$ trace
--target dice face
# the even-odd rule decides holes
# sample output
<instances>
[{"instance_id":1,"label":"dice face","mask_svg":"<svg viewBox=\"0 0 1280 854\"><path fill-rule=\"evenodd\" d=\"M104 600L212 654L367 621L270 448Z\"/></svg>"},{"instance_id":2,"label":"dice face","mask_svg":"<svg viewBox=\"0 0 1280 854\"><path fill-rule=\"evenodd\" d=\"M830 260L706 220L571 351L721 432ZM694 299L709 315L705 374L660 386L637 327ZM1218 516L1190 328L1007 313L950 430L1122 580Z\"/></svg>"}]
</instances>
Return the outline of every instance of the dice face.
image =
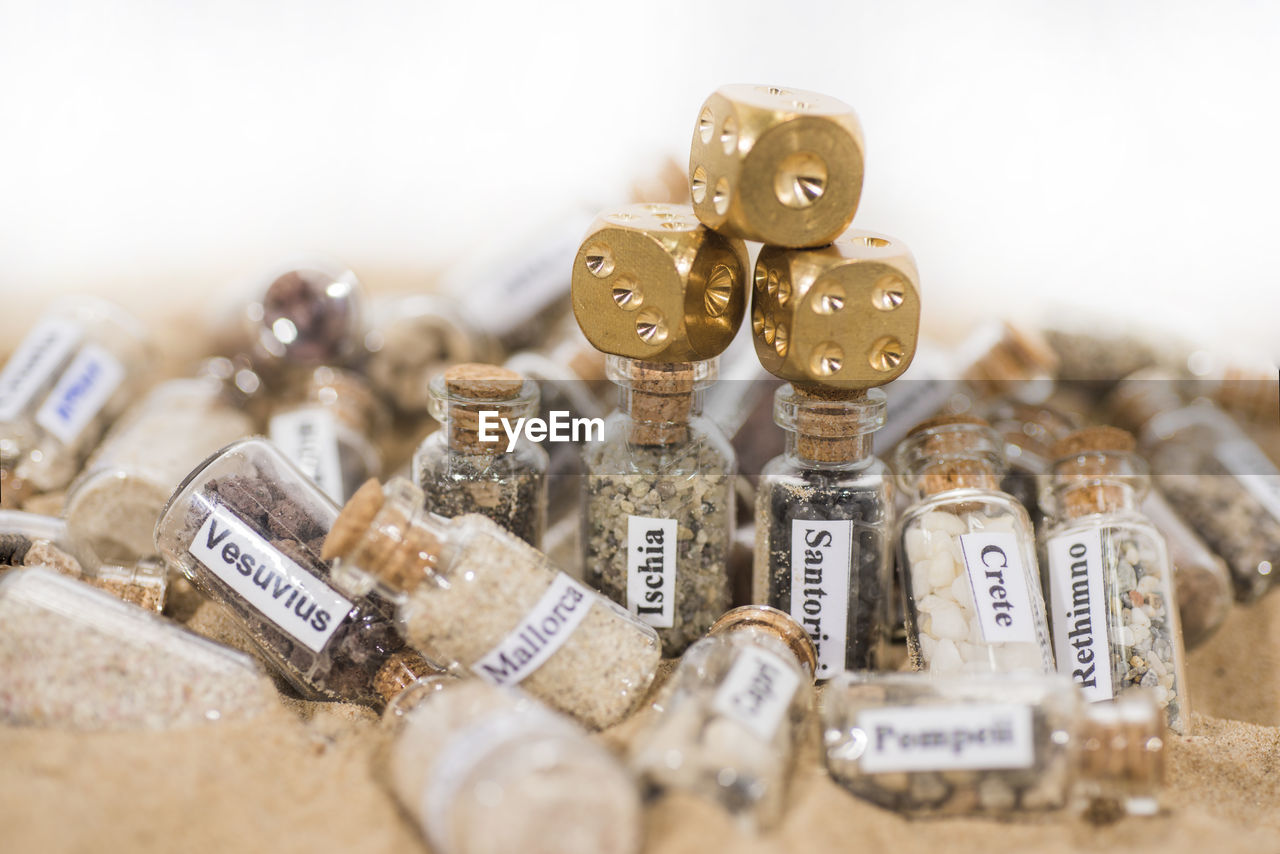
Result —
<instances>
[{"instance_id":1,"label":"dice face","mask_svg":"<svg viewBox=\"0 0 1280 854\"><path fill-rule=\"evenodd\" d=\"M755 350L763 366L777 377L802 386L854 390L883 385L902 374L910 364L916 349L920 311L918 272L908 248L895 238L853 229L828 246L816 249L789 249L767 246L760 251L754 274L751 316Z\"/></svg>"},{"instance_id":2,"label":"dice face","mask_svg":"<svg viewBox=\"0 0 1280 854\"><path fill-rule=\"evenodd\" d=\"M802 90L766 86L732 85L719 88L702 106L694 132L689 167L691 193L696 214L705 225L729 236L785 247L812 247L828 244L847 229L857 209L863 180L863 139L857 117L849 106L831 97Z\"/></svg>"},{"instance_id":3,"label":"dice face","mask_svg":"<svg viewBox=\"0 0 1280 854\"><path fill-rule=\"evenodd\" d=\"M699 361L718 355L728 346L741 324L747 301L747 251L742 241L726 238L701 225L688 205L637 204L604 214L593 224L576 255L572 275L572 303L576 319L590 343L602 352L646 361L669 362Z\"/></svg>"}]
</instances>

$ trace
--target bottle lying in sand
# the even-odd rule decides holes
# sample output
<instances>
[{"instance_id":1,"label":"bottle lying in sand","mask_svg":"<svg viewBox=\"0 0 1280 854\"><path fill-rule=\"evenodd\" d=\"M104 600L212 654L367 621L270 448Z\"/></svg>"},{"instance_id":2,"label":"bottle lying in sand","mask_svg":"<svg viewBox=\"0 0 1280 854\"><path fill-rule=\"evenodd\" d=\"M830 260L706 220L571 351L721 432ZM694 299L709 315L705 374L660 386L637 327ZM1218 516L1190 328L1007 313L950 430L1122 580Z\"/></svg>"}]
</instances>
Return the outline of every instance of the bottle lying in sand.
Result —
<instances>
[{"instance_id":1,"label":"bottle lying in sand","mask_svg":"<svg viewBox=\"0 0 1280 854\"><path fill-rule=\"evenodd\" d=\"M1131 692L1110 703L1087 703L1068 676L1056 674L978 674L959 676L847 673L828 683L822 705L826 765L833 779L854 794L887 808L911 815L1003 815L1052 810L1089 808L1102 815L1154 815L1163 775L1163 717L1148 691Z\"/></svg>"}]
</instances>

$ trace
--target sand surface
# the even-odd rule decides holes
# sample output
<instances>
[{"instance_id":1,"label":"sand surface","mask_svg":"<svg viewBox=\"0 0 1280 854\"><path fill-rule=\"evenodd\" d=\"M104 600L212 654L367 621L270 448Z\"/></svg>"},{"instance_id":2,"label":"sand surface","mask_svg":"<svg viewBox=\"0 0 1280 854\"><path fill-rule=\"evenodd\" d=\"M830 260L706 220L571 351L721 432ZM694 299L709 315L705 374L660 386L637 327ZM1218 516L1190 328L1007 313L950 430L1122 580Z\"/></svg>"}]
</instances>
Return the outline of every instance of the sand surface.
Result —
<instances>
[{"instance_id":1,"label":"sand surface","mask_svg":"<svg viewBox=\"0 0 1280 854\"><path fill-rule=\"evenodd\" d=\"M0 852L145 852L412 852L429 850L381 783L375 758L385 734L373 712L354 706L286 701L278 713L250 723L218 724L178 732L93 734L0 727ZM812 751L801 766L788 818L775 833L756 839L745 838L712 806L687 797L667 797L649 810L647 852L670 854L732 850L736 852L919 851L1109 851L1280 851L1280 593L1255 606L1237 609L1216 637L1189 657L1196 735L1170 738L1166 808L1161 816L1098 826L1063 816L1008 822L977 820L908 821L850 796L827 778ZM225 641L234 639L204 607L179 608L178 616ZM643 722L644 713L601 737L617 747Z\"/></svg>"}]
</instances>

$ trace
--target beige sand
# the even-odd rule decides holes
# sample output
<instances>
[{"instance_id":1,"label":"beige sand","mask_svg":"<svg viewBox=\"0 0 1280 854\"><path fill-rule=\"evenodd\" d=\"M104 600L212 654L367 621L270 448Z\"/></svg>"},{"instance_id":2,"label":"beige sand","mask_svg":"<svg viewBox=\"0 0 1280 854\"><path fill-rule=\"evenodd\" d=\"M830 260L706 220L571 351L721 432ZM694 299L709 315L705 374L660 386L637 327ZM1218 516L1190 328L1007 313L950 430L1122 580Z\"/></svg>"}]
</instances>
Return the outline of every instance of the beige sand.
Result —
<instances>
[{"instance_id":1,"label":"beige sand","mask_svg":"<svg viewBox=\"0 0 1280 854\"><path fill-rule=\"evenodd\" d=\"M289 702L287 711L252 724L221 725L163 734L89 734L0 728L0 851L169 852L407 852L428 850L379 782L374 757L381 741L375 714L357 707ZM1171 739L1167 810L1156 819L1129 819L1102 828L1062 817L1004 823L974 820L909 821L855 799L831 782L812 758L802 767L789 817L778 831L760 840L741 837L715 808L690 798L668 797L649 810L647 851L668 854L722 851L761 852L891 851L900 854L934 851L1150 851L1175 852L1280 851L1280 593L1256 606L1237 610L1216 638L1189 658L1197 735ZM200 607L182 613L196 627L218 633L217 622ZM603 737L614 746L623 742L641 721L633 719Z\"/></svg>"}]
</instances>

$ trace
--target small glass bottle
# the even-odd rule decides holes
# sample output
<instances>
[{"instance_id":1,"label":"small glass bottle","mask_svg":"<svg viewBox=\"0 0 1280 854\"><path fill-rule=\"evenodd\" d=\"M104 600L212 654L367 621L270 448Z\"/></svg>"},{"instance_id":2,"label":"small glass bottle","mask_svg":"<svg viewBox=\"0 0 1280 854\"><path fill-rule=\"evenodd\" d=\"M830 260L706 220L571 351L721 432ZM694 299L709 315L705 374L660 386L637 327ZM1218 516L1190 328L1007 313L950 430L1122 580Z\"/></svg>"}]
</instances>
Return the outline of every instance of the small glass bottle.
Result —
<instances>
[{"instance_id":1,"label":"small glass bottle","mask_svg":"<svg viewBox=\"0 0 1280 854\"><path fill-rule=\"evenodd\" d=\"M345 366L362 355L365 326L365 291L354 272L332 262L312 259L294 266L272 271L252 286L250 298L243 304L234 340L226 345L233 351L247 355L266 381L276 388L286 388L304 374L321 365Z\"/></svg>"},{"instance_id":2,"label":"small glass bottle","mask_svg":"<svg viewBox=\"0 0 1280 854\"><path fill-rule=\"evenodd\" d=\"M822 706L826 766L835 781L856 795L888 809L914 816L1003 815L1089 807L1105 815L1117 808L1130 815L1152 815L1158 811L1164 759L1163 719L1148 692L1135 692L1109 703L1087 704L1069 678L1055 674L994 674L936 677L913 674L847 673L828 683Z\"/></svg>"},{"instance_id":3,"label":"small glass bottle","mask_svg":"<svg viewBox=\"0 0 1280 854\"><path fill-rule=\"evenodd\" d=\"M1177 593L1181 627L1186 648L1190 649L1206 641L1225 620L1233 600L1231 576L1225 563L1181 517L1157 488L1149 491L1139 507L1166 539ZM985 408L984 415L1004 439L1010 470L1001 487L1019 499L1031 515L1035 530L1043 530L1043 513L1039 505L1040 484L1048 476L1052 445L1079 427L1078 420L1055 407L1044 404L1022 404L1002 399Z\"/></svg>"},{"instance_id":4,"label":"small glass bottle","mask_svg":"<svg viewBox=\"0 0 1280 854\"><path fill-rule=\"evenodd\" d=\"M429 381L446 365L493 359L496 345L464 321L449 302L438 297L424 294L377 296L371 303L369 328L364 339L366 354L363 371L374 388L400 413L412 416L427 412Z\"/></svg>"},{"instance_id":5,"label":"small glass bottle","mask_svg":"<svg viewBox=\"0 0 1280 854\"><path fill-rule=\"evenodd\" d=\"M374 682L386 659L405 645L387 616L390 604L367 597L344 595L329 585L330 565L320 557L324 541L339 509L267 439L255 437L233 443L196 467L167 503L156 527L156 549L170 566L180 569L194 587L223 607L229 617L250 636L267 661L304 697L380 705Z\"/></svg>"},{"instance_id":6,"label":"small glass bottle","mask_svg":"<svg viewBox=\"0 0 1280 854\"><path fill-rule=\"evenodd\" d=\"M641 846L643 814L635 782L617 760L579 727L515 689L495 687L481 680L435 676L421 680L390 705L387 711L395 729L384 763L391 790L436 852L448 854L637 854Z\"/></svg>"},{"instance_id":7,"label":"small glass bottle","mask_svg":"<svg viewBox=\"0 0 1280 854\"><path fill-rule=\"evenodd\" d=\"M716 360L685 363L653 363L611 355L607 359L608 376L621 388L620 410L606 418L604 441L589 445L584 454L588 475L583 539L585 580L657 630L667 656L677 656L706 632L730 604L730 582L727 564L732 526L736 461L731 445L717 426L700 415L702 391L716 378Z\"/></svg>"},{"instance_id":8,"label":"small glass bottle","mask_svg":"<svg viewBox=\"0 0 1280 854\"><path fill-rule=\"evenodd\" d=\"M783 813L795 765L812 704L816 652L807 631L779 609L754 604L729 611L713 625L707 637L693 644L680 660L658 717L633 743L630 764L654 791L685 790L718 802L747 833L768 830L778 823Z\"/></svg>"},{"instance_id":9,"label":"small glass bottle","mask_svg":"<svg viewBox=\"0 0 1280 854\"><path fill-rule=\"evenodd\" d=\"M362 378L348 371L322 366L312 371L302 385L301 399L276 408L268 422L268 436L303 473L313 480L335 503L342 504L369 478L381 473L381 457L373 440L382 429L386 416L380 403Z\"/></svg>"},{"instance_id":10,"label":"small glass bottle","mask_svg":"<svg viewBox=\"0 0 1280 854\"><path fill-rule=\"evenodd\" d=\"M1004 462L1001 439L983 421L971 416L943 416L919 424L896 449L894 466L914 500L900 522L898 550L900 577L905 602L908 651L914 668L937 674L968 672L1053 671L1054 659L1042 595L1034 534L1025 508L998 487Z\"/></svg>"},{"instance_id":11,"label":"small glass bottle","mask_svg":"<svg viewBox=\"0 0 1280 854\"><path fill-rule=\"evenodd\" d=\"M1078 430L1054 445L1052 477L1040 499L1048 518L1044 538L1050 611L1059 671L1072 676L1090 701L1109 700L1139 686L1152 689L1174 732L1187 735L1191 723L1183 666L1183 645L1165 540L1138 508L1149 486L1145 463L1133 453L1134 437L1121 429L1103 426Z\"/></svg>"},{"instance_id":12,"label":"small glass bottle","mask_svg":"<svg viewBox=\"0 0 1280 854\"><path fill-rule=\"evenodd\" d=\"M30 495L59 490L73 478L86 456L143 385L148 366L149 345L144 331L136 320L112 304L95 298L79 297L58 302L41 319L14 352L0 373L0 500L4 507L18 507Z\"/></svg>"},{"instance_id":13,"label":"small glass bottle","mask_svg":"<svg viewBox=\"0 0 1280 854\"><path fill-rule=\"evenodd\" d=\"M1237 599L1246 602L1256 600L1280 579L1280 470L1232 418L1207 399L1184 404L1172 378L1165 374L1144 372L1126 379L1116 390L1111 403L1121 421L1138 432L1139 447L1149 463L1157 485L1181 515L1195 528L1213 550L1225 559L1232 574Z\"/></svg>"},{"instance_id":14,"label":"small glass bottle","mask_svg":"<svg viewBox=\"0 0 1280 854\"><path fill-rule=\"evenodd\" d=\"M333 580L355 596L375 589L395 600L400 632L422 655L457 674L469 672L497 685L521 685L528 693L596 729L621 721L639 702L651 683L660 659L660 647L652 629L556 569L543 554L485 517L472 513L448 520L425 511L422 492L410 482L396 478L380 489L374 480L362 487L343 510L326 542L324 556L341 558Z\"/></svg>"},{"instance_id":15,"label":"small glass bottle","mask_svg":"<svg viewBox=\"0 0 1280 854\"><path fill-rule=\"evenodd\" d=\"M430 412L443 426L424 440L413 456L413 478L423 492L426 509L447 518L473 513L485 516L535 548L541 548L546 523L548 454L522 431L513 444L508 431L518 430L518 421L538 414L538 385L505 368L474 363L453 366L432 380L430 387Z\"/></svg>"},{"instance_id":16,"label":"small glass bottle","mask_svg":"<svg viewBox=\"0 0 1280 854\"><path fill-rule=\"evenodd\" d=\"M0 625L4 625L4 642L0 644L0 721L8 724L83 729L163 729L192 726L210 721L244 719L266 711L277 704L277 690L249 657L195 635L167 619L122 602L106 593L42 567L11 571L0 578Z\"/></svg>"},{"instance_id":17,"label":"small glass bottle","mask_svg":"<svg viewBox=\"0 0 1280 854\"><path fill-rule=\"evenodd\" d=\"M175 379L159 384L127 411L114 426L67 492L64 512L70 532L108 562L130 562L155 554L154 537L155 521L180 482L204 459L227 444L253 433L254 422L238 408L238 401L223 383L212 377L193 379Z\"/></svg>"},{"instance_id":18,"label":"small glass bottle","mask_svg":"<svg viewBox=\"0 0 1280 854\"><path fill-rule=\"evenodd\" d=\"M95 553L73 537L64 519L19 511L0 510L0 574L15 568L38 566L81 581L110 593L119 599L157 613L162 613L167 598L168 586L167 571L163 565L150 560L141 561L127 565L103 564Z\"/></svg>"},{"instance_id":19,"label":"small glass bottle","mask_svg":"<svg viewBox=\"0 0 1280 854\"><path fill-rule=\"evenodd\" d=\"M885 393L873 388L852 397L816 397L784 384L774 395L774 420L786 433L785 452L765 465L756 492L756 547L754 567L754 599L786 612L808 631L817 652L816 677L823 680L847 669L880 668L886 629L892 559L892 485L886 466L871 453L871 436L885 418Z\"/></svg>"}]
</instances>

